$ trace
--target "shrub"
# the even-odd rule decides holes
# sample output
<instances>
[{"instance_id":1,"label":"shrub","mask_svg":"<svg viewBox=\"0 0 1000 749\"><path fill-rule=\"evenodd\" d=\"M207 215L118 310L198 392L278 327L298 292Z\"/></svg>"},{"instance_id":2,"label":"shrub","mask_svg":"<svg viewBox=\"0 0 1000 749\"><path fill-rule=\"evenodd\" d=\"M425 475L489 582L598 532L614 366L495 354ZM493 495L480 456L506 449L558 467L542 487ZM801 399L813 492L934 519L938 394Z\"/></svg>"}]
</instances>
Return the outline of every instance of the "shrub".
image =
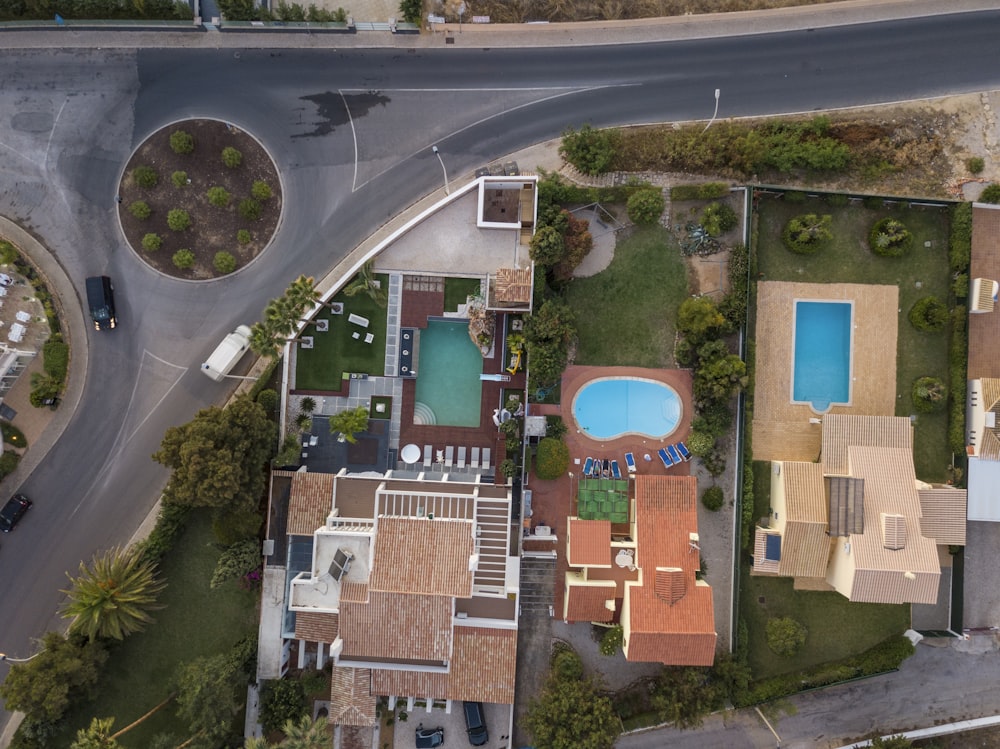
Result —
<instances>
[{"instance_id":1,"label":"shrub","mask_svg":"<svg viewBox=\"0 0 1000 749\"><path fill-rule=\"evenodd\" d=\"M136 219L145 220L149 218L152 212L150 206L145 201L135 201L129 205L129 211Z\"/></svg>"},{"instance_id":2,"label":"shrub","mask_svg":"<svg viewBox=\"0 0 1000 749\"><path fill-rule=\"evenodd\" d=\"M600 652L606 656L613 656L621 649L623 642L623 627L620 625L615 625L606 630L601 639L600 644Z\"/></svg>"},{"instance_id":3,"label":"shrub","mask_svg":"<svg viewBox=\"0 0 1000 749\"><path fill-rule=\"evenodd\" d=\"M949 239L949 263L952 273L962 273L968 270L971 256L972 204L967 202L958 204L953 208L951 218L951 229Z\"/></svg>"},{"instance_id":4,"label":"shrub","mask_svg":"<svg viewBox=\"0 0 1000 749\"><path fill-rule=\"evenodd\" d=\"M499 464L498 469L501 474L502 475L507 478L511 478L516 473L516 465L512 459L508 458Z\"/></svg>"},{"instance_id":5,"label":"shrub","mask_svg":"<svg viewBox=\"0 0 1000 749\"><path fill-rule=\"evenodd\" d=\"M967 355L968 341L966 329L968 315L965 305L958 305L951 311L951 327L949 345L949 379L955 392L963 392L967 379ZM949 434L949 444L953 452L960 454L966 450L965 415L966 398L962 397L952 397L948 426Z\"/></svg>"},{"instance_id":6,"label":"shrub","mask_svg":"<svg viewBox=\"0 0 1000 749\"><path fill-rule=\"evenodd\" d=\"M709 236L716 237L735 228L739 222L736 212L726 203L713 202L706 206L700 217L701 224Z\"/></svg>"},{"instance_id":7,"label":"shrub","mask_svg":"<svg viewBox=\"0 0 1000 749\"><path fill-rule=\"evenodd\" d=\"M7 476L16 469L20 459L20 455L14 452L8 450L3 452L0 456L0 479Z\"/></svg>"},{"instance_id":8,"label":"shrub","mask_svg":"<svg viewBox=\"0 0 1000 749\"><path fill-rule=\"evenodd\" d=\"M280 399L279 394L273 389L268 388L263 390L257 394L256 399L257 403L270 415L274 414L278 406Z\"/></svg>"},{"instance_id":9,"label":"shrub","mask_svg":"<svg viewBox=\"0 0 1000 749\"><path fill-rule=\"evenodd\" d=\"M947 386L939 377L925 376L917 379L914 383L912 389L912 400L917 411L927 413L939 410L947 401Z\"/></svg>"},{"instance_id":10,"label":"shrub","mask_svg":"<svg viewBox=\"0 0 1000 749\"><path fill-rule=\"evenodd\" d=\"M60 335L55 335L43 345L43 370L52 377L60 381L64 381L68 373L69 347L62 339Z\"/></svg>"},{"instance_id":11,"label":"shrub","mask_svg":"<svg viewBox=\"0 0 1000 749\"><path fill-rule=\"evenodd\" d=\"M173 209L168 212L167 222L170 229L174 231L183 231L190 227L191 223L189 213L182 209Z\"/></svg>"},{"instance_id":12,"label":"shrub","mask_svg":"<svg viewBox=\"0 0 1000 749\"><path fill-rule=\"evenodd\" d=\"M236 168L240 166L242 162L242 155L240 151L232 147L225 147L222 152L222 160L225 166L229 168Z\"/></svg>"},{"instance_id":13,"label":"shrub","mask_svg":"<svg viewBox=\"0 0 1000 749\"><path fill-rule=\"evenodd\" d=\"M213 266L218 273L227 274L234 272L237 266L236 258L230 253L226 251L220 251L214 254L213 262Z\"/></svg>"},{"instance_id":14,"label":"shrub","mask_svg":"<svg viewBox=\"0 0 1000 749\"><path fill-rule=\"evenodd\" d=\"M699 457L703 457L709 454L715 447L716 438L710 434L697 431L691 431L686 442L686 445L692 454Z\"/></svg>"},{"instance_id":15,"label":"shrub","mask_svg":"<svg viewBox=\"0 0 1000 749\"><path fill-rule=\"evenodd\" d=\"M987 186L980 195L979 202L995 204L1000 203L1000 183L994 183Z\"/></svg>"},{"instance_id":16,"label":"shrub","mask_svg":"<svg viewBox=\"0 0 1000 749\"><path fill-rule=\"evenodd\" d=\"M850 199L848 195L843 193L832 193L827 195L826 200L829 205L839 207L843 207L849 205Z\"/></svg>"},{"instance_id":17,"label":"shrub","mask_svg":"<svg viewBox=\"0 0 1000 749\"><path fill-rule=\"evenodd\" d=\"M686 185L680 185L672 187L670 191L671 199L675 201L694 200L708 200L721 198L729 195L729 187L727 184L718 182Z\"/></svg>"},{"instance_id":18,"label":"shrub","mask_svg":"<svg viewBox=\"0 0 1000 749\"><path fill-rule=\"evenodd\" d=\"M564 647L553 654L551 666L552 677L560 680L569 681L581 679L583 675L583 663L579 656L573 651Z\"/></svg>"},{"instance_id":19,"label":"shrub","mask_svg":"<svg viewBox=\"0 0 1000 749\"><path fill-rule=\"evenodd\" d=\"M176 267L183 270L191 268L195 262L195 254L188 249L179 249L172 257L172 261Z\"/></svg>"},{"instance_id":20,"label":"shrub","mask_svg":"<svg viewBox=\"0 0 1000 749\"><path fill-rule=\"evenodd\" d=\"M422 0L400 0L399 11L405 21L409 23L418 23L422 22L423 4Z\"/></svg>"},{"instance_id":21,"label":"shrub","mask_svg":"<svg viewBox=\"0 0 1000 749\"><path fill-rule=\"evenodd\" d=\"M207 198L211 205L218 207L227 207L231 199L231 195L224 187L218 186L213 186L208 189L206 193Z\"/></svg>"},{"instance_id":22,"label":"shrub","mask_svg":"<svg viewBox=\"0 0 1000 749\"><path fill-rule=\"evenodd\" d=\"M238 209L241 216L247 220L258 220L261 214L261 207L259 202L252 198L247 198L240 201Z\"/></svg>"},{"instance_id":23,"label":"shrub","mask_svg":"<svg viewBox=\"0 0 1000 749\"><path fill-rule=\"evenodd\" d=\"M816 252L832 239L832 233L831 229L832 219L831 215L804 214L793 218L785 226L782 236L783 242L788 249L799 254L811 254Z\"/></svg>"},{"instance_id":24,"label":"shrub","mask_svg":"<svg viewBox=\"0 0 1000 749\"><path fill-rule=\"evenodd\" d=\"M876 254L885 257L901 257L911 247L913 240L912 235L903 223L897 219L891 218L885 218L875 223L871 230L869 238L869 246Z\"/></svg>"},{"instance_id":25,"label":"shrub","mask_svg":"<svg viewBox=\"0 0 1000 749\"><path fill-rule=\"evenodd\" d=\"M147 233L143 238L141 242L144 249L151 252L159 249L162 244L162 239L157 233Z\"/></svg>"},{"instance_id":26,"label":"shrub","mask_svg":"<svg viewBox=\"0 0 1000 749\"><path fill-rule=\"evenodd\" d=\"M304 689L298 680L286 679L277 679L264 682L260 697L260 718L265 731L269 733L280 730L290 720L296 723L306 712Z\"/></svg>"},{"instance_id":27,"label":"shrub","mask_svg":"<svg viewBox=\"0 0 1000 749\"><path fill-rule=\"evenodd\" d=\"M175 187L181 188L185 187L189 184L189 180L187 172L182 170L172 172L171 179Z\"/></svg>"},{"instance_id":28,"label":"shrub","mask_svg":"<svg viewBox=\"0 0 1000 749\"><path fill-rule=\"evenodd\" d=\"M966 159L965 164L966 168L971 174L976 175L980 174L983 170L985 166L984 158L976 156Z\"/></svg>"},{"instance_id":29,"label":"shrub","mask_svg":"<svg viewBox=\"0 0 1000 749\"><path fill-rule=\"evenodd\" d=\"M661 189L650 188L638 191L628 198L627 205L627 212L630 220L639 225L653 225L660 219L665 207L665 202Z\"/></svg>"},{"instance_id":30,"label":"shrub","mask_svg":"<svg viewBox=\"0 0 1000 749\"><path fill-rule=\"evenodd\" d=\"M882 208L884 204L884 198L877 196L865 196L862 202L865 208L876 210Z\"/></svg>"},{"instance_id":31,"label":"shrub","mask_svg":"<svg viewBox=\"0 0 1000 749\"><path fill-rule=\"evenodd\" d=\"M317 404L315 399L311 397L307 396L303 397L300 403L300 410L305 413L310 414L314 412L316 408Z\"/></svg>"},{"instance_id":32,"label":"shrub","mask_svg":"<svg viewBox=\"0 0 1000 749\"><path fill-rule=\"evenodd\" d=\"M933 296L927 296L920 299L914 304L909 313L909 320L916 329L927 332L933 332L941 330L948 320L949 313L946 305Z\"/></svg>"},{"instance_id":33,"label":"shrub","mask_svg":"<svg viewBox=\"0 0 1000 749\"><path fill-rule=\"evenodd\" d=\"M7 264L15 263L20 257L19 253L15 245L8 241L4 240L0 240L0 263Z\"/></svg>"},{"instance_id":34,"label":"shrub","mask_svg":"<svg viewBox=\"0 0 1000 749\"><path fill-rule=\"evenodd\" d=\"M721 487L717 486L711 486L705 490L702 496L702 504L709 510L713 512L719 511L722 507L724 503L724 493Z\"/></svg>"},{"instance_id":35,"label":"shrub","mask_svg":"<svg viewBox=\"0 0 1000 749\"><path fill-rule=\"evenodd\" d=\"M783 198L787 203L794 204L801 204L805 203L808 197L806 193L801 191L790 190L783 193Z\"/></svg>"},{"instance_id":36,"label":"shrub","mask_svg":"<svg viewBox=\"0 0 1000 749\"><path fill-rule=\"evenodd\" d=\"M237 231L237 242L242 245L250 244L252 238L250 231L245 229L241 229Z\"/></svg>"},{"instance_id":37,"label":"shrub","mask_svg":"<svg viewBox=\"0 0 1000 749\"><path fill-rule=\"evenodd\" d=\"M552 437L545 437L538 443L535 465L536 474L539 479L548 480L557 479L566 472L569 464L569 449L563 441Z\"/></svg>"},{"instance_id":38,"label":"shrub","mask_svg":"<svg viewBox=\"0 0 1000 749\"><path fill-rule=\"evenodd\" d=\"M589 175L598 175L610 169L616 147L620 137L619 131L615 129L595 130L588 124L584 124L578 132L571 128L564 132L559 150L560 155L580 171Z\"/></svg>"},{"instance_id":39,"label":"shrub","mask_svg":"<svg viewBox=\"0 0 1000 749\"><path fill-rule=\"evenodd\" d=\"M254 181L251 190L252 197L260 201L269 200L272 196L272 191L270 187L266 182L258 180L259 181Z\"/></svg>"},{"instance_id":40,"label":"shrub","mask_svg":"<svg viewBox=\"0 0 1000 749\"><path fill-rule=\"evenodd\" d=\"M791 656L798 652L806 640L807 630L801 623L789 617L770 618L766 625L766 636L768 647L776 654L780 656Z\"/></svg>"},{"instance_id":41,"label":"shrub","mask_svg":"<svg viewBox=\"0 0 1000 749\"><path fill-rule=\"evenodd\" d=\"M148 166L139 166L134 169L132 173L133 180L140 186L147 189L155 186L158 182L159 176L155 170Z\"/></svg>"},{"instance_id":42,"label":"shrub","mask_svg":"<svg viewBox=\"0 0 1000 749\"><path fill-rule=\"evenodd\" d=\"M171 149L177 154L190 154L194 149L194 138L188 132L181 130L177 130L171 133L169 140Z\"/></svg>"},{"instance_id":43,"label":"shrub","mask_svg":"<svg viewBox=\"0 0 1000 749\"><path fill-rule=\"evenodd\" d=\"M27 440L22 431L9 422L3 421L0 424L0 431L2 431L2 438L4 442L13 446L21 448L27 447Z\"/></svg>"}]
</instances>

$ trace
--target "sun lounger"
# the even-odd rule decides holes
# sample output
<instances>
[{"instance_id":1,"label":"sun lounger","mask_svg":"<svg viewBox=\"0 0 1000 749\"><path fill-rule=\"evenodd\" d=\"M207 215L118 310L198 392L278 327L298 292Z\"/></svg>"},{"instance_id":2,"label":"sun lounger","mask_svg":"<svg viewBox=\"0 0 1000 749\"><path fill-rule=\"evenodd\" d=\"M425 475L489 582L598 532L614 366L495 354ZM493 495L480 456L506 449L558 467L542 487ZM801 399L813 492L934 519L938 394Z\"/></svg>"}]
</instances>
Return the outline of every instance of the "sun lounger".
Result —
<instances>
[{"instance_id":1,"label":"sun lounger","mask_svg":"<svg viewBox=\"0 0 1000 749\"><path fill-rule=\"evenodd\" d=\"M480 451L480 447L473 447L471 450L470 468L474 469L478 469L479 465Z\"/></svg>"},{"instance_id":2,"label":"sun lounger","mask_svg":"<svg viewBox=\"0 0 1000 749\"><path fill-rule=\"evenodd\" d=\"M601 474L602 478L611 478L611 470L610 461L607 459L603 459L602 463Z\"/></svg>"},{"instance_id":3,"label":"sun lounger","mask_svg":"<svg viewBox=\"0 0 1000 749\"><path fill-rule=\"evenodd\" d=\"M433 456L433 445L424 445L423 462L423 466L426 468L430 468L432 464Z\"/></svg>"},{"instance_id":4,"label":"sun lounger","mask_svg":"<svg viewBox=\"0 0 1000 749\"><path fill-rule=\"evenodd\" d=\"M681 456L675 446L671 444L666 447L668 453L675 464L679 464L682 460Z\"/></svg>"},{"instance_id":5,"label":"sun lounger","mask_svg":"<svg viewBox=\"0 0 1000 749\"><path fill-rule=\"evenodd\" d=\"M482 454L482 468L483 472L487 472L490 468L491 454L491 448L484 448Z\"/></svg>"},{"instance_id":6,"label":"sun lounger","mask_svg":"<svg viewBox=\"0 0 1000 749\"><path fill-rule=\"evenodd\" d=\"M613 478L617 479L621 479L621 474L619 465L617 460L611 460L611 471Z\"/></svg>"},{"instance_id":7,"label":"sun lounger","mask_svg":"<svg viewBox=\"0 0 1000 749\"><path fill-rule=\"evenodd\" d=\"M625 459L628 473L636 473L636 465L633 453L629 452L625 454Z\"/></svg>"},{"instance_id":8,"label":"sun lounger","mask_svg":"<svg viewBox=\"0 0 1000 749\"><path fill-rule=\"evenodd\" d=\"M466 447L461 445L458 449L458 454L457 467L464 470L466 462Z\"/></svg>"},{"instance_id":9,"label":"sun lounger","mask_svg":"<svg viewBox=\"0 0 1000 749\"><path fill-rule=\"evenodd\" d=\"M669 469L673 464L672 460L665 449L661 448L656 452L659 456L665 467Z\"/></svg>"},{"instance_id":10,"label":"sun lounger","mask_svg":"<svg viewBox=\"0 0 1000 749\"><path fill-rule=\"evenodd\" d=\"M454 455L454 446L447 446L445 450L445 466L448 468L452 467L453 463Z\"/></svg>"},{"instance_id":11,"label":"sun lounger","mask_svg":"<svg viewBox=\"0 0 1000 749\"><path fill-rule=\"evenodd\" d=\"M677 448L685 462L689 461L692 457L690 452L683 441L677 443Z\"/></svg>"},{"instance_id":12,"label":"sun lounger","mask_svg":"<svg viewBox=\"0 0 1000 749\"><path fill-rule=\"evenodd\" d=\"M593 469L593 458L587 457L584 465L583 472L583 476L590 476Z\"/></svg>"}]
</instances>

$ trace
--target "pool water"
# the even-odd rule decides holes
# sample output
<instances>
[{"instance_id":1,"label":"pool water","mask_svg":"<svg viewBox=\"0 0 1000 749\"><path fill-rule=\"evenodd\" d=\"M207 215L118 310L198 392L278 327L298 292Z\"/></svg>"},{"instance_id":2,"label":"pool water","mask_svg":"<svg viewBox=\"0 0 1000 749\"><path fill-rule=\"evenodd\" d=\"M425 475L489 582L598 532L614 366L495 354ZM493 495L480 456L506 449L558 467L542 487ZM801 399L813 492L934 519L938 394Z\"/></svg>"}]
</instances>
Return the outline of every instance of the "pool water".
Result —
<instances>
[{"instance_id":1,"label":"pool water","mask_svg":"<svg viewBox=\"0 0 1000 749\"><path fill-rule=\"evenodd\" d=\"M426 329L420 331L416 391L415 423L468 427L478 427L480 423L482 392L482 384L479 378L483 368L483 358L477 346L470 340L468 322L431 320Z\"/></svg>"},{"instance_id":2,"label":"pool water","mask_svg":"<svg viewBox=\"0 0 1000 749\"><path fill-rule=\"evenodd\" d=\"M637 378L601 378L590 382L578 391L573 402L573 415L582 432L595 439L608 439L634 434L660 439L672 433L678 427L682 411L681 400L676 391L663 383Z\"/></svg>"},{"instance_id":3,"label":"pool water","mask_svg":"<svg viewBox=\"0 0 1000 749\"><path fill-rule=\"evenodd\" d=\"M850 404L852 330L853 304L848 302L795 301L793 371L793 402L809 404L818 413L825 413L833 404Z\"/></svg>"}]
</instances>

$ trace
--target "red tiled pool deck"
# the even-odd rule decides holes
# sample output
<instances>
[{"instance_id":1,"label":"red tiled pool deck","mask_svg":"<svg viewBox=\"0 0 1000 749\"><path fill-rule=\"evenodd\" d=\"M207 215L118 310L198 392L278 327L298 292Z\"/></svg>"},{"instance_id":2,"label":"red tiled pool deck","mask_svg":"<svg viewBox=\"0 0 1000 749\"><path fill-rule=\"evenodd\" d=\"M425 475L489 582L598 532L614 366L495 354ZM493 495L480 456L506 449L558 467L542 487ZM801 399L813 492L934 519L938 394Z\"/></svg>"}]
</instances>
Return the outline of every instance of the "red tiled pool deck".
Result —
<instances>
[{"instance_id":1,"label":"red tiled pool deck","mask_svg":"<svg viewBox=\"0 0 1000 749\"><path fill-rule=\"evenodd\" d=\"M561 618L565 575L568 568L566 557L566 539L567 517L576 515L576 492L581 472L587 457L618 460L623 478L627 477L626 452L634 453L637 474L672 475L690 475L690 464L682 462L666 469L656 453L659 448L684 440L689 433L693 414L692 395L692 373L688 370L651 369L634 367L610 367L570 366L562 377L561 404L557 406L534 404L529 407L529 414L560 414L567 427L565 440L569 448L572 478L568 475L549 481L543 481L532 475L529 480L529 487L532 491L532 527L541 524L551 527L558 539L555 543L525 536L524 547L526 551L556 551L557 565L553 606L556 617ZM592 380L606 377L640 378L662 383L674 389L680 398L682 405L681 417L674 431L661 440L632 434L609 440L596 440L580 430L572 414L573 399L579 390ZM614 525L611 532L627 532L627 526ZM630 498L634 498L634 491L630 491ZM643 458L649 454L649 462Z\"/></svg>"}]
</instances>

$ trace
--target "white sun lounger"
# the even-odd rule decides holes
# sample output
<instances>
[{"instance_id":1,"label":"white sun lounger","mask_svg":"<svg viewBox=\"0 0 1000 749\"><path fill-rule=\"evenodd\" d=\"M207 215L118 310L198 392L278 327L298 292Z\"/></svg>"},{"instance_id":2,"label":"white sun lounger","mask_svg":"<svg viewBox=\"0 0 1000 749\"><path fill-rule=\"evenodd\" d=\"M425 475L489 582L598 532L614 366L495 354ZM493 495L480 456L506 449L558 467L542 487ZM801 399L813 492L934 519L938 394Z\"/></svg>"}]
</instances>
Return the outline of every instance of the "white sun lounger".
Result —
<instances>
[{"instance_id":1,"label":"white sun lounger","mask_svg":"<svg viewBox=\"0 0 1000 749\"><path fill-rule=\"evenodd\" d=\"M484 473L488 471L490 467L491 455L491 448L484 448L482 454L482 470Z\"/></svg>"},{"instance_id":2,"label":"white sun lounger","mask_svg":"<svg viewBox=\"0 0 1000 749\"><path fill-rule=\"evenodd\" d=\"M466 447L461 445L458 449L458 454L457 467L464 470L466 462Z\"/></svg>"},{"instance_id":3,"label":"white sun lounger","mask_svg":"<svg viewBox=\"0 0 1000 749\"><path fill-rule=\"evenodd\" d=\"M424 446L423 461L423 466L426 468L430 468L432 464L433 456L433 446L428 444Z\"/></svg>"},{"instance_id":4,"label":"white sun lounger","mask_svg":"<svg viewBox=\"0 0 1000 749\"><path fill-rule=\"evenodd\" d=\"M454 446L447 446L445 450L445 466L448 468L452 467L453 463L454 455Z\"/></svg>"},{"instance_id":5,"label":"white sun lounger","mask_svg":"<svg viewBox=\"0 0 1000 749\"><path fill-rule=\"evenodd\" d=\"M479 465L480 451L480 447L473 447L471 450L470 468L474 469L478 469Z\"/></svg>"}]
</instances>

